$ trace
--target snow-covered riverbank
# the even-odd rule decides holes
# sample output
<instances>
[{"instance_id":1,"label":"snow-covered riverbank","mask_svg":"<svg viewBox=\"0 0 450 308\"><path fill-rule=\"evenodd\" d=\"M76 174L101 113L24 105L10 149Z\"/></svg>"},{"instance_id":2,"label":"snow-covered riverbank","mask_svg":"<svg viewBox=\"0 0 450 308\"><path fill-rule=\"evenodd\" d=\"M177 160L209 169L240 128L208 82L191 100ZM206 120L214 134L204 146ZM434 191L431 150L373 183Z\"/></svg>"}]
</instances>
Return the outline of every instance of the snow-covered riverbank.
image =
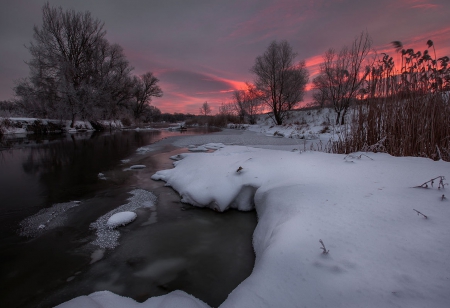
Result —
<instances>
[{"instance_id":1,"label":"snow-covered riverbank","mask_svg":"<svg viewBox=\"0 0 450 308\"><path fill-rule=\"evenodd\" d=\"M439 188L439 178L425 188L412 188L438 176L448 176L449 163L420 158L396 158L385 154L359 153L348 156L311 152L270 150L244 146L226 146L213 153L190 153L183 156L174 169L159 171L152 178L165 181L180 193L183 200L197 206L208 207L222 211L232 206L247 211L253 203L258 213L258 224L253 236L253 243L256 255L256 263L252 274L235 289L220 307L447 307L450 300L450 248L448 244L450 229L448 220L450 216L449 187ZM95 293L64 303L60 307L205 307L205 303L177 290L165 296L152 298L141 304L108 292ZM239 135L257 140L259 136L246 131ZM213 140L231 138L226 132L219 135ZM282 147L292 151L294 144Z\"/></svg>"}]
</instances>

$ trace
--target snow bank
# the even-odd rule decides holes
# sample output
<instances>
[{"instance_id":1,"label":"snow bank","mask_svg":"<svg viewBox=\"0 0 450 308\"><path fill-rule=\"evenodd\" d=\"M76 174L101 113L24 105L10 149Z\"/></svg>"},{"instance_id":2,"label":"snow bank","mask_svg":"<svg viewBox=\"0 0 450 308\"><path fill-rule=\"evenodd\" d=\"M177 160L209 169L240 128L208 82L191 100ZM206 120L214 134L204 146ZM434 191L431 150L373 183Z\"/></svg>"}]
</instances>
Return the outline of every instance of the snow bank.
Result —
<instances>
[{"instance_id":1,"label":"snow bank","mask_svg":"<svg viewBox=\"0 0 450 308\"><path fill-rule=\"evenodd\" d=\"M253 200L258 214L258 224L252 237L257 260L252 275L234 290L221 307L425 307L447 307L450 300L450 248L448 244L450 208L448 200L440 200L444 190L412 188L450 169L448 163L419 158L395 158L385 154L347 157L316 152L294 153L234 146L230 146L211 153L190 154L175 163L176 168L157 172L152 178L163 180L179 192L184 202L221 211L232 208L248 211ZM322 254L320 239L324 242L330 254ZM425 213L429 219L416 215L413 208Z\"/></svg>"},{"instance_id":2,"label":"snow bank","mask_svg":"<svg viewBox=\"0 0 450 308\"><path fill-rule=\"evenodd\" d=\"M67 120L41 119L35 118L27 118L14 117L10 118L0 118L0 126L2 130L3 134L13 134L36 133L45 133L60 132L65 131L70 133L74 133L82 131L93 131L94 129L89 121L75 121L73 129L71 126L71 121Z\"/></svg>"},{"instance_id":3,"label":"snow bank","mask_svg":"<svg viewBox=\"0 0 450 308\"><path fill-rule=\"evenodd\" d=\"M124 226L130 223L136 219L137 218L137 214L133 212L127 211L123 211L125 212L120 212L113 215L107 220L107 226L111 228L115 228L120 226Z\"/></svg>"},{"instance_id":4,"label":"snow bank","mask_svg":"<svg viewBox=\"0 0 450 308\"><path fill-rule=\"evenodd\" d=\"M259 149L241 146L227 146L212 153L190 153L179 157L174 169L158 171L152 178L163 180L179 192L184 202L221 211L231 208L249 210L255 206L258 216L258 223L253 236L256 261L252 274L237 287L220 307L447 307L450 302L450 248L448 244L450 231L450 208L448 188L412 188L439 175L448 175L450 164L442 161L437 162L421 158L397 158L384 154L373 154L348 156L327 154L318 152L290 152ZM59 307L134 307L134 301L102 292L73 300ZM181 292L173 292L165 296L150 299L137 307L205 307L204 303ZM323 255L319 239L330 253ZM413 209L425 214L428 218L418 215Z\"/></svg>"}]
</instances>

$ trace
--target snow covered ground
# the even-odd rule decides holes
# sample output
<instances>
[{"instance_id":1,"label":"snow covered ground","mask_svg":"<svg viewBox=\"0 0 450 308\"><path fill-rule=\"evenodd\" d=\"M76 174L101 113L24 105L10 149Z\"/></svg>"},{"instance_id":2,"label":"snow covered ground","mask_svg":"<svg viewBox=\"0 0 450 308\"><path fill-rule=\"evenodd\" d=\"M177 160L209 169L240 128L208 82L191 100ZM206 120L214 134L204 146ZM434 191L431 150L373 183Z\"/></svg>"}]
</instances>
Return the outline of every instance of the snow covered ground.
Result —
<instances>
[{"instance_id":1,"label":"snow covered ground","mask_svg":"<svg viewBox=\"0 0 450 308\"><path fill-rule=\"evenodd\" d=\"M252 274L237 287L220 307L448 307L450 302L450 223L449 185L438 189L439 178L425 188L414 188L438 176L448 176L450 164L442 161L437 162L422 158L396 158L386 154L358 153L349 156L297 150L293 152L298 138L270 138L246 131L236 135L235 143L245 142L263 147L263 140L271 144L264 149L246 146L223 146L216 143L233 140L230 133L226 132L212 136L195 136L178 139L173 143L202 145L198 141L210 142L214 138L216 151L211 153L189 153L178 156L173 169L159 171L152 178L162 180L179 192L182 200L193 205L223 211L229 208L249 210L255 206L258 216L258 224L252 238L257 259ZM181 291L175 291L168 295L152 298L141 304L108 292L99 292L76 298L58 307L207 307L203 302Z\"/></svg>"},{"instance_id":2,"label":"snow covered ground","mask_svg":"<svg viewBox=\"0 0 450 308\"><path fill-rule=\"evenodd\" d=\"M288 138L308 140L323 140L328 141L340 128L335 126L335 113L333 109L329 108L325 108L321 109L312 109L294 110L289 113L287 118L283 121L283 125L275 125L272 119L267 115L258 115L257 124L251 125L246 125L246 129L253 132L262 133L268 136L283 137Z\"/></svg>"}]
</instances>

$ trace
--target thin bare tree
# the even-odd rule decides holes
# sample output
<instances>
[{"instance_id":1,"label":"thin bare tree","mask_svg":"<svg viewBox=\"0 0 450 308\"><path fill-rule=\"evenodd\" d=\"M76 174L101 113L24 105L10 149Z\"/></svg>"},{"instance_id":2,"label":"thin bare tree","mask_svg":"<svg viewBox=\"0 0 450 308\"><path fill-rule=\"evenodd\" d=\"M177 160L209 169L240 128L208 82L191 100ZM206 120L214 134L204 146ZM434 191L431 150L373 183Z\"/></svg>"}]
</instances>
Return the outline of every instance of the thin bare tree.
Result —
<instances>
[{"instance_id":1,"label":"thin bare tree","mask_svg":"<svg viewBox=\"0 0 450 308\"><path fill-rule=\"evenodd\" d=\"M327 100L332 102L336 115L336 124L345 124L345 117L351 102L355 100L369 73L371 64L367 63L372 47L372 42L370 37L367 32L362 32L353 42L350 47L344 46L338 53L333 49L329 49L324 56L324 61L320 67L320 75L314 81L314 87L317 91L321 91Z\"/></svg>"},{"instance_id":2,"label":"thin bare tree","mask_svg":"<svg viewBox=\"0 0 450 308\"><path fill-rule=\"evenodd\" d=\"M200 108L200 115L205 116L206 116L212 113L211 108L207 101L205 101Z\"/></svg>"},{"instance_id":3,"label":"thin bare tree","mask_svg":"<svg viewBox=\"0 0 450 308\"><path fill-rule=\"evenodd\" d=\"M256 115L261 111L261 107L262 103L257 90L254 85L247 83L247 90L237 90L233 92L232 99L234 109L239 118L242 123L247 121L251 124L255 124L256 120Z\"/></svg>"}]
</instances>

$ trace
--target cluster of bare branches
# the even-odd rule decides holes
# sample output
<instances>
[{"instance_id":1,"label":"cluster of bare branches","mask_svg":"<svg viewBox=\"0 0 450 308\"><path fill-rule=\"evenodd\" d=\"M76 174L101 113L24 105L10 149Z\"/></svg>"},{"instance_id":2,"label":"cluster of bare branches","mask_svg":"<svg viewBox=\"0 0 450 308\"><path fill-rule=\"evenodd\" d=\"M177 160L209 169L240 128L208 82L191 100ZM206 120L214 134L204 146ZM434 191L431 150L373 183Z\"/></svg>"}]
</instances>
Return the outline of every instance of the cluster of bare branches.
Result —
<instances>
[{"instance_id":1,"label":"cluster of bare branches","mask_svg":"<svg viewBox=\"0 0 450 308\"><path fill-rule=\"evenodd\" d=\"M435 187L434 186L435 181L438 181L438 189L444 189L446 184L447 186L448 184L449 183L444 183L445 177L443 176L440 176L436 177L427 181L420 185L414 187L417 188L429 188L429 184L428 186L429 183L431 187Z\"/></svg>"},{"instance_id":2,"label":"cluster of bare branches","mask_svg":"<svg viewBox=\"0 0 450 308\"><path fill-rule=\"evenodd\" d=\"M237 90L233 92L231 105L233 109L235 114L239 117L240 122L243 123L255 124L257 115L263 110L262 100L261 99L258 91L253 84L247 83L247 90Z\"/></svg>"},{"instance_id":3,"label":"cluster of bare branches","mask_svg":"<svg viewBox=\"0 0 450 308\"><path fill-rule=\"evenodd\" d=\"M83 13L52 7L47 2L43 7L42 25L34 27L33 42L27 47L31 54L31 60L27 63L30 69L29 78L19 80L15 88L16 96L20 98L17 103L22 105L28 116L32 116L45 118L72 119L72 125L76 119L89 120L93 118L110 120L116 119L126 110L138 119L145 113L152 98L161 96L162 92L157 84L158 80L150 72L138 77L131 75L132 68L126 58L121 47L116 44L111 44L107 41L103 23L92 17L88 11Z\"/></svg>"},{"instance_id":4,"label":"cluster of bare branches","mask_svg":"<svg viewBox=\"0 0 450 308\"><path fill-rule=\"evenodd\" d=\"M345 46L338 52L333 49L329 49L323 57L324 61L320 67L320 73L313 81L313 86L314 90L313 97L317 105L323 106L326 105L331 105L334 109L336 113L336 125L345 124L345 118L350 106L356 99L369 73L368 67L369 55L372 50L372 43L368 32L362 32L353 42L351 46Z\"/></svg>"}]
</instances>

